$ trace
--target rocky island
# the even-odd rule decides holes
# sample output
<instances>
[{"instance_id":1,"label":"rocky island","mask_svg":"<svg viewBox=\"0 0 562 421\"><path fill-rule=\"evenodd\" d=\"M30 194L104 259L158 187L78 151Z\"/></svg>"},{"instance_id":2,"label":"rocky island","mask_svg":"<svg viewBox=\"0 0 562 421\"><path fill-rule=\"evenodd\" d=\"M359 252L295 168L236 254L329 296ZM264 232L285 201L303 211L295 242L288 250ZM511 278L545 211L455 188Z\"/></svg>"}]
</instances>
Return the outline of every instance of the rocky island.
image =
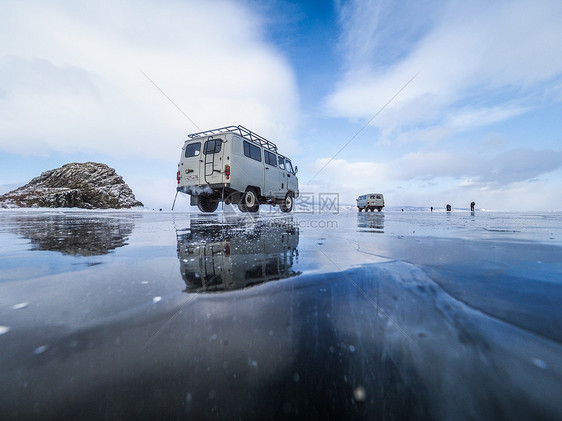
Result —
<instances>
[{"instance_id":1,"label":"rocky island","mask_svg":"<svg viewBox=\"0 0 562 421\"><path fill-rule=\"evenodd\" d=\"M84 163L70 163L58 168L44 172L39 176L34 178L26 185L0 196L0 208L39 207L59 208L112 209L139 207L143 206L142 202L137 201L131 189L124 181L122 177L117 174L115 170L102 163L88 162Z\"/></svg>"}]
</instances>

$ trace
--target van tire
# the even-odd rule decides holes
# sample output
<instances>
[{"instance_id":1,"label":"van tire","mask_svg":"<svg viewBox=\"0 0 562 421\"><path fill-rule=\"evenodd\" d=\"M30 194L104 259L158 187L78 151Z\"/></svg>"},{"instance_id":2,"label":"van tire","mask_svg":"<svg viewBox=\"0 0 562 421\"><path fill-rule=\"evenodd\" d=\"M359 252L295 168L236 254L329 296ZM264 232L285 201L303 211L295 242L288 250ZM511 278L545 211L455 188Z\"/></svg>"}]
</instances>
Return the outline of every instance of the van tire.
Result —
<instances>
[{"instance_id":1,"label":"van tire","mask_svg":"<svg viewBox=\"0 0 562 421\"><path fill-rule=\"evenodd\" d=\"M197 198L197 205L200 211L205 213L209 213L213 212L217 209L219 201L216 197L214 197L207 195L198 195Z\"/></svg>"},{"instance_id":2,"label":"van tire","mask_svg":"<svg viewBox=\"0 0 562 421\"><path fill-rule=\"evenodd\" d=\"M246 212L257 212L259 208L259 199L256 190L253 188L249 187L244 193L241 198L240 202L238 206L241 211Z\"/></svg>"},{"instance_id":3,"label":"van tire","mask_svg":"<svg viewBox=\"0 0 562 421\"><path fill-rule=\"evenodd\" d=\"M283 201L281 202L280 207L281 211L287 213L292 211L294 204L294 197L292 192L288 192L285 197Z\"/></svg>"}]
</instances>

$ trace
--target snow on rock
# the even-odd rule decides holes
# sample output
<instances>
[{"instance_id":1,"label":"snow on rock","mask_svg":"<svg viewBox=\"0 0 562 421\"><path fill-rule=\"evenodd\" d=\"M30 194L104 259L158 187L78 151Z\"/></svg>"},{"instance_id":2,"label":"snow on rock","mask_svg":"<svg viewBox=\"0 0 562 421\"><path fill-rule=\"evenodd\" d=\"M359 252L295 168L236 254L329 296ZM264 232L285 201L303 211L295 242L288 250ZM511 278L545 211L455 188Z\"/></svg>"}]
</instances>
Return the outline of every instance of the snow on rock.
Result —
<instances>
[{"instance_id":1,"label":"snow on rock","mask_svg":"<svg viewBox=\"0 0 562 421\"><path fill-rule=\"evenodd\" d=\"M143 206L141 202L137 201L131 189L113 169L104 164L91 162L84 163L69 163L59 168L47 171L36 177L27 184L0 197L0 208L35 207L48 207L52 208L67 207L74 207L90 209L106 209L129 208Z\"/></svg>"}]
</instances>

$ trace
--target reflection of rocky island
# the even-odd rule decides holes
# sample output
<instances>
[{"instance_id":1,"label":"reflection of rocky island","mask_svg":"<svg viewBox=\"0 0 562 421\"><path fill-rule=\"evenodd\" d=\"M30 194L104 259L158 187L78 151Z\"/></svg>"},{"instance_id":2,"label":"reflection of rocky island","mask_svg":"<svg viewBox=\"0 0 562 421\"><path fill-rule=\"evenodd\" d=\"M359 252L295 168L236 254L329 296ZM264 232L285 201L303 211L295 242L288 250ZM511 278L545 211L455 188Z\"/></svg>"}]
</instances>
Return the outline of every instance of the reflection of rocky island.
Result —
<instances>
[{"instance_id":1,"label":"reflection of rocky island","mask_svg":"<svg viewBox=\"0 0 562 421\"><path fill-rule=\"evenodd\" d=\"M372 214L374 213L357 213L357 223L358 231L380 233L384 233L384 214L380 213Z\"/></svg>"},{"instance_id":2,"label":"reflection of rocky island","mask_svg":"<svg viewBox=\"0 0 562 421\"><path fill-rule=\"evenodd\" d=\"M74 216L68 215L49 215L17 216L8 222L14 225L12 231L17 234L30 240L35 249L57 251L66 254L88 256L102 255L127 244L128 237L132 232L134 224L131 220L125 220L118 218L96 216L92 217Z\"/></svg>"},{"instance_id":3,"label":"reflection of rocky island","mask_svg":"<svg viewBox=\"0 0 562 421\"><path fill-rule=\"evenodd\" d=\"M190 230L178 231L177 236L181 273L189 291L217 291L238 289L261 283L299 275L291 268L298 253L297 249L299 238L298 228L294 226L292 218L284 218L280 220L254 221L238 219L228 222L220 222L194 216L191 221Z\"/></svg>"}]
</instances>

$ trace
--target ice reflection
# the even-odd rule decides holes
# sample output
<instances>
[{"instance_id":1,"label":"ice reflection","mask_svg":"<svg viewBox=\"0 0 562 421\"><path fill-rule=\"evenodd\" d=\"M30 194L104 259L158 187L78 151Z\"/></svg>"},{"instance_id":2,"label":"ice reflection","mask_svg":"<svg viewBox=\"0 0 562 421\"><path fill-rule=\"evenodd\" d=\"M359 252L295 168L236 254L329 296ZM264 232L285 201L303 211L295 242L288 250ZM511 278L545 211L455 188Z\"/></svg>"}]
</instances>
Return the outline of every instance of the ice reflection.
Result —
<instances>
[{"instance_id":1,"label":"ice reflection","mask_svg":"<svg viewBox=\"0 0 562 421\"><path fill-rule=\"evenodd\" d=\"M59 215L39 214L41 215L19 215L10 217L7 223L9 231L31 241L32 250L42 250L55 251L71 255L89 256L104 255L115 249L126 245L127 241L133 230L134 222L130 219L124 219L105 216L92 216L87 217L69 214Z\"/></svg>"},{"instance_id":2,"label":"ice reflection","mask_svg":"<svg viewBox=\"0 0 562 421\"><path fill-rule=\"evenodd\" d=\"M357 227L359 232L363 232L384 233L384 219L385 217L383 213L357 213Z\"/></svg>"},{"instance_id":3,"label":"ice reflection","mask_svg":"<svg viewBox=\"0 0 562 421\"><path fill-rule=\"evenodd\" d=\"M189 229L177 230L178 257L180 261L180 270L189 292L207 292L240 289L253 285L294 276L300 274L291 268L298 254L299 231L291 217L268 219L255 219L244 217L231 217L227 220L223 220L218 217L202 217L198 215L192 215Z\"/></svg>"}]
</instances>

